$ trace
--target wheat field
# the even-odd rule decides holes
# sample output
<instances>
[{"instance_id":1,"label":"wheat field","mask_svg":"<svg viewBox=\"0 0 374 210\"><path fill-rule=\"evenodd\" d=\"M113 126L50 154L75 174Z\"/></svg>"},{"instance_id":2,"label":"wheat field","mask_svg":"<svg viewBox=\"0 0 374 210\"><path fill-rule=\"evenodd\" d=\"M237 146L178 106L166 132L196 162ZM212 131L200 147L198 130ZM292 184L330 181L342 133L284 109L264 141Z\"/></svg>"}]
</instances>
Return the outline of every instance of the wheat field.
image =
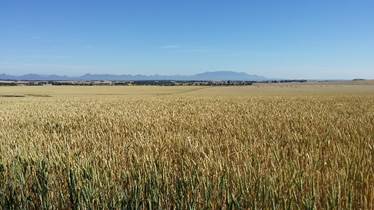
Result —
<instances>
[{"instance_id":1,"label":"wheat field","mask_svg":"<svg viewBox=\"0 0 374 210\"><path fill-rule=\"evenodd\" d=\"M319 84L257 85L244 87L0 87L0 209L317 209L374 209L374 84Z\"/></svg>"}]
</instances>

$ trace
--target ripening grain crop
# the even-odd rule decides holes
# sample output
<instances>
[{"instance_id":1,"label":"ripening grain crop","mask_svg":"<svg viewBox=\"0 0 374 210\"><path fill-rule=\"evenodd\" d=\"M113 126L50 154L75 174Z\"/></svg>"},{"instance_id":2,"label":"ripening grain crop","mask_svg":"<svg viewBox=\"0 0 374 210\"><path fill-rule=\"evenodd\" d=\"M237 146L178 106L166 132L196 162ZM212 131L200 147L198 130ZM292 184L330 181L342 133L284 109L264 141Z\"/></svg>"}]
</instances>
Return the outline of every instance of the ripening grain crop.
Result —
<instances>
[{"instance_id":1,"label":"ripening grain crop","mask_svg":"<svg viewBox=\"0 0 374 210\"><path fill-rule=\"evenodd\" d=\"M119 88L113 96L106 92L94 95L95 89L88 89L91 95L65 95L52 89L40 93L52 97L0 97L0 207L4 209L191 209L374 209L374 93L358 94L319 91L308 94L280 94L282 86L268 95L266 87L252 87L245 89L239 87L236 91L241 93L231 95L224 92L232 89L162 89L156 94L125 92L121 96ZM246 95L246 91L254 93Z\"/></svg>"}]
</instances>

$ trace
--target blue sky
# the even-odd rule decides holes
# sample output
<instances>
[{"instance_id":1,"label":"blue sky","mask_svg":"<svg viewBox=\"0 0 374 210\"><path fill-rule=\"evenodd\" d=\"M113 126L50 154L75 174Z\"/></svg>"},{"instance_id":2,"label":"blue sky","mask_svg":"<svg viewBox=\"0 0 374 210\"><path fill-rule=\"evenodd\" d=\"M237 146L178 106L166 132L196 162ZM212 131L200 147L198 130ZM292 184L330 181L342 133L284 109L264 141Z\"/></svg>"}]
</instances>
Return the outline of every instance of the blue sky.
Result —
<instances>
[{"instance_id":1,"label":"blue sky","mask_svg":"<svg viewBox=\"0 0 374 210\"><path fill-rule=\"evenodd\" d=\"M279 78L336 79L367 78L374 78L374 1L370 0L185 0L131 0L114 1L50 0L46 1L32 0L0 0L0 72L17 75L28 73L75 75L87 73L140 74L192 74L205 71L230 70Z\"/></svg>"}]
</instances>

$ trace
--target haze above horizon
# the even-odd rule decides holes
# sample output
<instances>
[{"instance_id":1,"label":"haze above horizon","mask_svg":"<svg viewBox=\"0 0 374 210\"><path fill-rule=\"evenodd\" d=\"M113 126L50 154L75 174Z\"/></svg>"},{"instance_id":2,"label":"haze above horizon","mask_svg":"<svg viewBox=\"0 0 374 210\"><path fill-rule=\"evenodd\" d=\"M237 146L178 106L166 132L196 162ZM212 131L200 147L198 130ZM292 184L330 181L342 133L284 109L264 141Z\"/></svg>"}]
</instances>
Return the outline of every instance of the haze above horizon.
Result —
<instances>
[{"instance_id":1,"label":"haze above horizon","mask_svg":"<svg viewBox=\"0 0 374 210\"><path fill-rule=\"evenodd\" d=\"M366 0L307 0L303 1L291 0L216 1L207 0L109 1L68 0L62 1L41 1L1 0L0 5L0 73L18 75L30 73L41 74L51 74L75 76L88 73L95 74L137 74L188 75L208 71L226 70L259 75L270 78L307 79L350 79L357 78L374 79L374 1Z\"/></svg>"}]
</instances>

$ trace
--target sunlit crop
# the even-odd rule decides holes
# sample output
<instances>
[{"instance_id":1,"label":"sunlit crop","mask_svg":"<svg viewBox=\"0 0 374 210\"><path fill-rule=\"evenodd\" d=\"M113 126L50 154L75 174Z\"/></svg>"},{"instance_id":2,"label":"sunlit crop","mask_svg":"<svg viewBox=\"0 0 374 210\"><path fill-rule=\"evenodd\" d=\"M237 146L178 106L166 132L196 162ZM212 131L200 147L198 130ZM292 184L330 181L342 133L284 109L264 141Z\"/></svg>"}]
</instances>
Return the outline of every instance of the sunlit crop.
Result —
<instances>
[{"instance_id":1,"label":"sunlit crop","mask_svg":"<svg viewBox=\"0 0 374 210\"><path fill-rule=\"evenodd\" d=\"M136 94L122 95L98 94L93 96L59 95L52 91L39 93L49 97L26 96L22 97L0 97L0 209L106 209L110 208L141 209L217 209L221 208L234 209L374 209L374 93L365 95L339 94L322 95L317 92L306 96L302 94L260 94L245 95L245 89L238 87L241 95L219 94L221 88L213 88L211 96L208 89L182 89L175 92L165 91L158 94ZM253 87L252 93L261 88Z\"/></svg>"}]
</instances>

